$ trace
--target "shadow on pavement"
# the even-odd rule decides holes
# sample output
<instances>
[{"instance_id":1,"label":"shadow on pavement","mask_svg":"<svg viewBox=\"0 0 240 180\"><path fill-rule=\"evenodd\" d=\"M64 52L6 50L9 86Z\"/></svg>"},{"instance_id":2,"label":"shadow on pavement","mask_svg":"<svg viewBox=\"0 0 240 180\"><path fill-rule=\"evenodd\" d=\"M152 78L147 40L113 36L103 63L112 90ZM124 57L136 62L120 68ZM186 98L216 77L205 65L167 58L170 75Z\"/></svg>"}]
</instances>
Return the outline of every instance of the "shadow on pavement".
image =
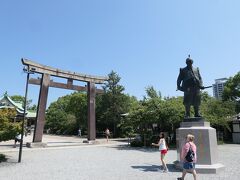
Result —
<instances>
[{"instance_id":1,"label":"shadow on pavement","mask_svg":"<svg viewBox=\"0 0 240 180\"><path fill-rule=\"evenodd\" d=\"M124 144L120 144L122 145L111 146L107 148L113 148L119 150L127 150L132 151L130 150L135 151L139 151L148 153L152 153L159 152L158 148L152 147L131 147L130 145Z\"/></svg>"},{"instance_id":2,"label":"shadow on pavement","mask_svg":"<svg viewBox=\"0 0 240 180\"><path fill-rule=\"evenodd\" d=\"M139 169L140 171L149 172L158 172L158 171L160 172L161 171L160 167L162 166L156 165L148 164L150 165L135 166L130 166L134 169ZM167 164L167 165L169 172L182 172L180 171L176 169L175 170L174 164Z\"/></svg>"},{"instance_id":3,"label":"shadow on pavement","mask_svg":"<svg viewBox=\"0 0 240 180\"><path fill-rule=\"evenodd\" d=\"M17 159L13 159L12 156L6 156L6 161L0 163L0 167L2 166L6 167L4 166L11 166L19 164Z\"/></svg>"},{"instance_id":4,"label":"shadow on pavement","mask_svg":"<svg viewBox=\"0 0 240 180\"><path fill-rule=\"evenodd\" d=\"M0 145L0 147L13 147L13 143L12 145L8 144L9 145Z\"/></svg>"},{"instance_id":5,"label":"shadow on pavement","mask_svg":"<svg viewBox=\"0 0 240 180\"><path fill-rule=\"evenodd\" d=\"M61 141L57 142L47 142L47 144L52 144L65 143L71 143L69 144L74 143L83 143L81 142L76 142L64 141Z\"/></svg>"},{"instance_id":6,"label":"shadow on pavement","mask_svg":"<svg viewBox=\"0 0 240 180\"><path fill-rule=\"evenodd\" d=\"M14 146L14 144L10 145L10 144L6 145L0 145L0 147L4 147L10 149L8 148L12 148L14 149L19 148L20 144L17 144L16 147L12 147ZM24 143L22 147L26 147L26 143L25 145Z\"/></svg>"}]
</instances>

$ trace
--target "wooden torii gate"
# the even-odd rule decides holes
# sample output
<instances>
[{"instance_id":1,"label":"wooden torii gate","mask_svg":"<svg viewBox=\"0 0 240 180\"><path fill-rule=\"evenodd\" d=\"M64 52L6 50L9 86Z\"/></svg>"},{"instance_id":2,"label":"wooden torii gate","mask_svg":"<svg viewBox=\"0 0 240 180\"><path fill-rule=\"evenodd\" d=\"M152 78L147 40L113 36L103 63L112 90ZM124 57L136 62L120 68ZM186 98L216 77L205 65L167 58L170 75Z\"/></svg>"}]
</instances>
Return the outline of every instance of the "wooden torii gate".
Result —
<instances>
[{"instance_id":1,"label":"wooden torii gate","mask_svg":"<svg viewBox=\"0 0 240 180\"><path fill-rule=\"evenodd\" d=\"M47 102L48 92L49 87L61 88L79 91L87 91L88 97L88 140L90 141L96 139L96 130L95 107L95 97L96 93L103 93L103 90L99 89L96 89L95 84L102 84L109 79L106 77L98 76L94 76L83 74L67 71L62 70L43 65L26 59L22 59L22 64L24 65L28 72L41 74L43 78L37 79L33 79L35 78L28 79L28 83L31 84L40 85L40 90L38 103L37 114L33 139L33 142L42 142L43 131L45 122L45 114ZM50 78L51 76L63 78L67 79L67 84L57 82L53 82ZM87 82L87 86L85 87L83 86L73 85L73 80Z\"/></svg>"}]
</instances>

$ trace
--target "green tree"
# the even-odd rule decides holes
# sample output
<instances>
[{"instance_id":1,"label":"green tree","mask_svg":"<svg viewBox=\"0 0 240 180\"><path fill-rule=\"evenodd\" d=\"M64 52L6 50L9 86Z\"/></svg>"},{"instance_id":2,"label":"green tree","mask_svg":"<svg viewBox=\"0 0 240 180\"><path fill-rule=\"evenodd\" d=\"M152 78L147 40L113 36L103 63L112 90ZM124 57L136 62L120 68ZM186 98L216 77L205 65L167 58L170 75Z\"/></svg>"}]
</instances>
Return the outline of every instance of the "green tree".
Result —
<instances>
[{"instance_id":1,"label":"green tree","mask_svg":"<svg viewBox=\"0 0 240 180\"><path fill-rule=\"evenodd\" d=\"M213 126L217 131L222 132L225 140L229 140L230 139L230 135L231 129L229 125L230 125L230 121L232 117L235 113L235 102L231 101L224 101L218 100L214 98L209 96L207 93L203 93L202 98L203 96L201 108L202 114L205 119L206 120L210 122L211 126Z\"/></svg>"},{"instance_id":2,"label":"green tree","mask_svg":"<svg viewBox=\"0 0 240 180\"><path fill-rule=\"evenodd\" d=\"M225 101L229 100L230 101L236 102L236 112L239 113L240 111L240 72L238 72L234 77L230 77L226 83L224 87L224 90L222 96L223 100Z\"/></svg>"},{"instance_id":3,"label":"green tree","mask_svg":"<svg viewBox=\"0 0 240 180\"><path fill-rule=\"evenodd\" d=\"M60 98L55 102L52 103L49 107L47 111L46 118L46 122L45 129L50 129L50 132L56 134L76 134L77 130L79 127L79 123L82 116L87 116L85 115L80 113L82 112L86 112L86 110L81 111L81 108L86 108L86 104L85 106L81 106L81 103L85 104L86 100L86 95L81 93L75 92L70 95L64 96Z\"/></svg>"},{"instance_id":4,"label":"green tree","mask_svg":"<svg viewBox=\"0 0 240 180\"><path fill-rule=\"evenodd\" d=\"M149 145L149 143L153 141L152 136L157 133L157 134L162 131L176 134L175 133L176 128L178 128L181 121L182 121L184 114L184 107L182 103L182 97L174 97L170 98L168 97L162 98L161 93L156 91L152 86L146 87L146 96L144 96L143 100L139 101L138 105L133 108L127 119L123 122L128 126L132 125L132 128L136 134L137 133L141 134L143 140L145 145ZM152 126L157 124L157 128Z\"/></svg>"},{"instance_id":5,"label":"green tree","mask_svg":"<svg viewBox=\"0 0 240 180\"><path fill-rule=\"evenodd\" d=\"M28 110L37 111L37 105L33 104L35 105L30 106L28 109Z\"/></svg>"},{"instance_id":6,"label":"green tree","mask_svg":"<svg viewBox=\"0 0 240 180\"><path fill-rule=\"evenodd\" d=\"M203 117L210 122L212 126L216 127L218 129L219 127L224 128L228 128L226 129L230 130L229 123L228 123L230 118L235 114L235 103L231 101L223 101L215 99L216 98L211 97L205 93L203 96L204 98L202 102L201 109Z\"/></svg>"},{"instance_id":7,"label":"green tree","mask_svg":"<svg viewBox=\"0 0 240 180\"><path fill-rule=\"evenodd\" d=\"M109 79L103 88L105 93L96 95L96 124L97 132L104 131L106 127L110 128L113 132L114 136L118 136L124 133L125 130L120 127L119 125L122 118L122 114L129 112L132 106L137 102L136 98L130 96L123 93L124 87L118 84L121 78L117 74L117 73L112 71L109 75ZM70 95L65 96L60 98L55 102L50 105L47 111L45 128L52 130L49 132L60 134L64 133L73 134L76 132L79 127L84 131L87 130L87 94L82 92L75 92ZM69 127L72 127L70 133L70 130L65 130ZM70 122L69 118L70 116L72 120ZM68 124L67 127L64 124ZM69 123L72 125L70 126Z\"/></svg>"},{"instance_id":8,"label":"green tree","mask_svg":"<svg viewBox=\"0 0 240 180\"><path fill-rule=\"evenodd\" d=\"M140 101L133 106L132 109L129 114L128 118L123 121L128 128L132 126L132 129L134 133L138 133L141 135L143 142L144 145L149 145L150 141L151 136L152 138L153 132L153 123L158 123L160 119L159 113L162 101L161 98L161 93L156 91L152 86L150 86L146 88L146 93L148 94L144 97L142 101Z\"/></svg>"},{"instance_id":9,"label":"green tree","mask_svg":"<svg viewBox=\"0 0 240 180\"><path fill-rule=\"evenodd\" d=\"M153 123L158 124L158 131L166 131L170 132L175 131L175 127L179 127L179 124L183 117L184 112L184 108L182 104L182 98L180 97L171 97L173 98L166 97L162 100L161 93L156 91L153 87L149 87L146 89L147 97L144 97L143 103L143 107L144 105L147 112L143 113L146 115L145 119L148 123L152 124Z\"/></svg>"},{"instance_id":10,"label":"green tree","mask_svg":"<svg viewBox=\"0 0 240 180\"><path fill-rule=\"evenodd\" d=\"M21 103L23 108L24 108L24 104L25 98L26 97L18 95L14 95L9 97L15 102ZM31 105L32 101L30 98L28 101L27 99L27 109L31 108L30 107L30 103Z\"/></svg>"},{"instance_id":11,"label":"green tree","mask_svg":"<svg viewBox=\"0 0 240 180\"><path fill-rule=\"evenodd\" d=\"M6 141L12 139L14 139L17 133L20 133L20 124L18 123L14 123L12 122L14 117L16 116L16 110L14 109L0 109L0 142L2 141Z\"/></svg>"},{"instance_id":12,"label":"green tree","mask_svg":"<svg viewBox=\"0 0 240 180\"><path fill-rule=\"evenodd\" d=\"M82 131L86 131L87 130L88 114L87 109L88 111L87 102L87 94L83 92L76 92L72 94L71 94L67 110L68 113L72 114L76 117L75 128L75 133L80 127Z\"/></svg>"},{"instance_id":13,"label":"green tree","mask_svg":"<svg viewBox=\"0 0 240 180\"><path fill-rule=\"evenodd\" d=\"M86 131L87 127L87 94L82 92L75 92L71 94L61 97L55 102L51 103L48 109L47 108L46 120L45 129L50 129L50 132L56 134L76 134L78 129L81 128L82 132Z\"/></svg>"},{"instance_id":14,"label":"green tree","mask_svg":"<svg viewBox=\"0 0 240 180\"><path fill-rule=\"evenodd\" d=\"M25 97L18 95L14 95L9 97L11 98L11 99L16 102L20 102L23 103L25 99Z\"/></svg>"},{"instance_id":15,"label":"green tree","mask_svg":"<svg viewBox=\"0 0 240 180\"><path fill-rule=\"evenodd\" d=\"M166 97L168 98L164 98L161 109L160 114L163 130L173 133L175 133L176 128L178 128L179 127L184 115L185 110L182 101L183 103L183 98L181 97L170 97L172 98Z\"/></svg>"},{"instance_id":16,"label":"green tree","mask_svg":"<svg viewBox=\"0 0 240 180\"><path fill-rule=\"evenodd\" d=\"M118 128L118 124L120 123L121 118L121 114L123 114L129 111L130 96L123 94L124 88L123 86L119 84L121 78L120 77L116 72L112 71L108 74L108 78L109 78L107 82L103 88L105 92L104 94L100 95L97 96L97 111L96 109L97 115L97 123L109 128L113 131L113 135L115 136L119 136L120 134L119 135L120 132Z\"/></svg>"}]
</instances>

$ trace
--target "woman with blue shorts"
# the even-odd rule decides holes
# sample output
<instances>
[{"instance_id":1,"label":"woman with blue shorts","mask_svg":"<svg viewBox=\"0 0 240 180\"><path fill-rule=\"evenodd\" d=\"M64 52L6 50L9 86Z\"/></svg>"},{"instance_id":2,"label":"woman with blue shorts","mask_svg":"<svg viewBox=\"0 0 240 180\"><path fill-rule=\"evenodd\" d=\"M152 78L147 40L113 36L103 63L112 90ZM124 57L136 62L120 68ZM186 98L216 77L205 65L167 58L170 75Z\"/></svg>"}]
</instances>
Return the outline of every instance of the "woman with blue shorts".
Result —
<instances>
[{"instance_id":1,"label":"woman with blue shorts","mask_svg":"<svg viewBox=\"0 0 240 180\"><path fill-rule=\"evenodd\" d=\"M196 152L197 150L196 146L193 141L194 141L194 136L190 134L188 134L186 138L186 142L185 144L182 148L181 155L181 160L183 163L183 168L182 177L178 178L178 180L184 180L185 177L187 173L189 173L193 174L194 180L196 180L196 174L195 165L197 161L197 156ZM192 158L186 158L186 157L189 152L190 151L189 150L194 152L192 154L191 152Z\"/></svg>"}]
</instances>

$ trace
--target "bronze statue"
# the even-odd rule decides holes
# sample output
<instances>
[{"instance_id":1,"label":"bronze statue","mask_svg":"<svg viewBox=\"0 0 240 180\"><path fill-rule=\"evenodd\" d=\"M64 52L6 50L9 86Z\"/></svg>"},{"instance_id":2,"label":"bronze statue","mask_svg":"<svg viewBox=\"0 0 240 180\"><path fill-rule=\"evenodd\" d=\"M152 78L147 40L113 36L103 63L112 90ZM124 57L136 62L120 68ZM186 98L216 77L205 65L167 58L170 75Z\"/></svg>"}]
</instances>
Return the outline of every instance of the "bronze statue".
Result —
<instances>
[{"instance_id":1,"label":"bronze statue","mask_svg":"<svg viewBox=\"0 0 240 180\"><path fill-rule=\"evenodd\" d=\"M189 56L186 60L186 62L187 66L183 68L180 68L180 72L177 81L177 90L180 90L184 92L184 98L183 103L185 107L185 118L189 118L190 116L190 112L191 104L194 108L195 117L201 117L199 110L199 107L201 102L200 89L204 89L201 76L199 70L199 68L195 68L192 66L193 62L189 54Z\"/></svg>"}]
</instances>

